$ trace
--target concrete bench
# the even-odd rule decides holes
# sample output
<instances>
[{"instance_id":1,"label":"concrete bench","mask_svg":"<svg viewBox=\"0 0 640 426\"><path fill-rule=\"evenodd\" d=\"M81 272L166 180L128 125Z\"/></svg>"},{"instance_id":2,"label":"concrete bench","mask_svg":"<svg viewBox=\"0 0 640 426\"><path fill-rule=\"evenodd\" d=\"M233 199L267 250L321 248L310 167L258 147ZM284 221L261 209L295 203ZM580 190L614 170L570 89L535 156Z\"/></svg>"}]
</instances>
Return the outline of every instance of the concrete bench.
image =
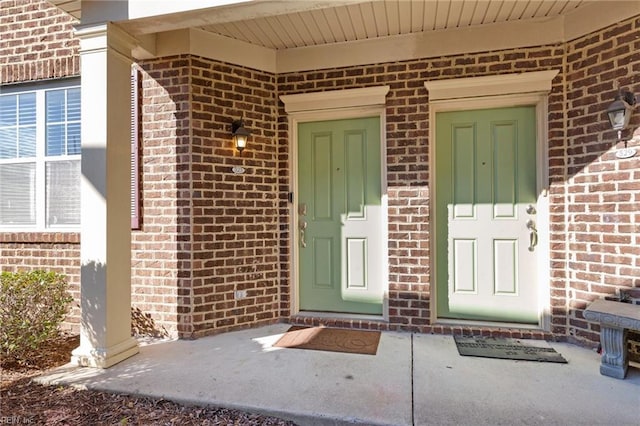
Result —
<instances>
[{"instance_id":1,"label":"concrete bench","mask_svg":"<svg viewBox=\"0 0 640 426\"><path fill-rule=\"evenodd\" d=\"M640 331L640 306L632 304L603 300L596 300L588 306L584 313L586 319L593 322L599 322L601 327L600 336L602 351L600 374L621 379L626 376L628 365L627 334L628 330Z\"/></svg>"}]
</instances>

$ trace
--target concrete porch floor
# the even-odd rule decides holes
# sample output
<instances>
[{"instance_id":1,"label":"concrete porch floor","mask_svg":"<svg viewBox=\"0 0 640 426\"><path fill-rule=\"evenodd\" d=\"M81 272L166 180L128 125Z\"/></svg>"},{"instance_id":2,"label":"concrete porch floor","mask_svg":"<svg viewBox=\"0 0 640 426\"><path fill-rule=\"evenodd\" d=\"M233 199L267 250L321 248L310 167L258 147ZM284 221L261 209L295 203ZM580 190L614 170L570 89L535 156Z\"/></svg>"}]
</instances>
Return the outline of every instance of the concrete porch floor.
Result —
<instances>
[{"instance_id":1,"label":"concrete porch floor","mask_svg":"<svg viewBox=\"0 0 640 426\"><path fill-rule=\"evenodd\" d=\"M142 346L139 354L106 370L64 366L39 379L40 383L67 384L98 390L163 398L183 403L212 405L262 413L292 420L301 425L336 425L358 423L370 425L530 425L534 424L571 425L640 425L640 370L632 367L624 381L599 375L599 354L591 350L565 343L550 343L569 363L561 364L465 357L459 355L452 336L383 332L376 356L303 350L271 348L272 344L288 329L287 323L270 326L207 337L192 341L171 341Z\"/></svg>"}]
</instances>

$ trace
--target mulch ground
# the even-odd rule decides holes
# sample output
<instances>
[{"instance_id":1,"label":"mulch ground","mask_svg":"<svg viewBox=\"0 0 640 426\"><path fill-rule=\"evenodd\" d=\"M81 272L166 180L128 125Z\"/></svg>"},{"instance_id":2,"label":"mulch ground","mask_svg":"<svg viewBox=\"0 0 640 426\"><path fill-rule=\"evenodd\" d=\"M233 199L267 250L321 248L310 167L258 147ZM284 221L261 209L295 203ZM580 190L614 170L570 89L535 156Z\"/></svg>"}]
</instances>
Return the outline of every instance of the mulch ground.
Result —
<instances>
[{"instance_id":1,"label":"mulch ground","mask_svg":"<svg viewBox=\"0 0 640 426\"><path fill-rule=\"evenodd\" d=\"M222 408L180 405L166 400L137 397L86 390L79 390L64 386L44 386L33 382L32 378L51 368L66 364L69 360L71 351L79 345L78 336L67 336L49 344L48 348L42 351L46 356L30 359L28 365L3 364L0 374L0 424L63 425L239 425L277 425L296 426L291 422L276 418Z\"/></svg>"}]
</instances>

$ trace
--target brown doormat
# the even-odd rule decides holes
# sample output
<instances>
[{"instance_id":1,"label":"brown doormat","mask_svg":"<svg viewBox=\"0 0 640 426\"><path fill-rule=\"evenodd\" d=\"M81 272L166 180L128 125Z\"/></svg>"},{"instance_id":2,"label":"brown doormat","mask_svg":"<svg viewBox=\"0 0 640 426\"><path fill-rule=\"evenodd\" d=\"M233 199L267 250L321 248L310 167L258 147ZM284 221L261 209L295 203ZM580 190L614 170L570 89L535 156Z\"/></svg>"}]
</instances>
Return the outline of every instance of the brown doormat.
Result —
<instances>
[{"instance_id":1,"label":"brown doormat","mask_svg":"<svg viewBox=\"0 0 640 426\"><path fill-rule=\"evenodd\" d=\"M469 337L453 336L460 355L482 357L545 362L564 363L568 363L564 358L544 341L519 340L515 339L483 337Z\"/></svg>"},{"instance_id":2,"label":"brown doormat","mask_svg":"<svg viewBox=\"0 0 640 426\"><path fill-rule=\"evenodd\" d=\"M377 331L373 331L342 329L323 327L306 327L292 326L274 345L275 347L305 349L372 355L376 355L381 332Z\"/></svg>"}]
</instances>

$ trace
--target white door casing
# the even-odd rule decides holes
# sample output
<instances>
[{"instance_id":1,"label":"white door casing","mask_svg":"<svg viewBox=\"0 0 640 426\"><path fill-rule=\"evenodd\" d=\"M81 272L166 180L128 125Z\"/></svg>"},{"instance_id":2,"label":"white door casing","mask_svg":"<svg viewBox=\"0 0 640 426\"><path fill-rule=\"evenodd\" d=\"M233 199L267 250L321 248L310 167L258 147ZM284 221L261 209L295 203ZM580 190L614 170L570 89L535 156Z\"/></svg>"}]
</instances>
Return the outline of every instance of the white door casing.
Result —
<instances>
[{"instance_id":1,"label":"white door casing","mask_svg":"<svg viewBox=\"0 0 640 426\"><path fill-rule=\"evenodd\" d=\"M382 195L381 204L381 220L383 227L380 231L380 244L382 245L379 256L384 260L379 269L383 277L383 299L382 320L388 320L388 237L387 220L386 143L385 98L389 91L389 86L376 86L368 88L339 90L289 95L284 95L280 97L285 106L285 110L288 114L289 136L289 159L291 191L294 195L294 202L290 205L291 219L290 225L292 230L291 247L291 315L301 315L299 300L299 255L298 248L300 244L298 231L299 215L296 198L297 191L298 173L297 167L298 161L298 127L300 123L320 121L378 116L380 120L381 180ZM318 316L347 318L352 317L367 318L367 315L359 315L339 313L335 314L311 312L307 314ZM371 319L379 320L380 316L370 316Z\"/></svg>"},{"instance_id":2,"label":"white door casing","mask_svg":"<svg viewBox=\"0 0 640 426\"><path fill-rule=\"evenodd\" d=\"M537 184L536 222L538 234L538 253L536 258L539 285L537 291L539 315L538 327L544 330L550 330L550 295L549 282L550 278L549 241L548 161L548 143L547 139L548 125L548 95L551 90L551 84L558 71L557 70L495 76L465 78L425 82L429 95L429 116L430 130L429 134L430 182L434 181L436 174L436 116L437 112L471 110L531 105L535 106L537 138L536 144ZM437 300L436 287L437 251L435 237L430 240L431 255L430 262L432 272L431 276L432 300ZM435 235L438 222L447 218L432 217L430 225L431 235ZM431 310L431 323L446 322L438 318L437 307ZM438 201L432 191L430 202L430 210L435 212Z\"/></svg>"}]
</instances>

